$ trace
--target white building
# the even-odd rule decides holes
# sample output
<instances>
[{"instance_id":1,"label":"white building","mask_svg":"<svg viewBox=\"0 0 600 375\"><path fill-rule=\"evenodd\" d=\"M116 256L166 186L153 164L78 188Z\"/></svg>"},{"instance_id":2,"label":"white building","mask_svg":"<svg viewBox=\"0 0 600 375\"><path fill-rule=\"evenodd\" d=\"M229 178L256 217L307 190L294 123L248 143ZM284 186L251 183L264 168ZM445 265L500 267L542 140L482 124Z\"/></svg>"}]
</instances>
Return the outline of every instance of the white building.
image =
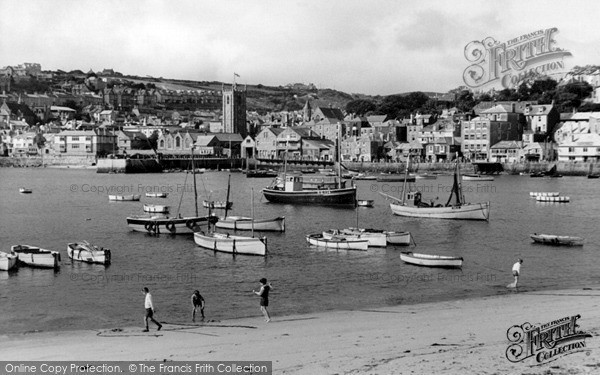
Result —
<instances>
[{"instance_id":1,"label":"white building","mask_svg":"<svg viewBox=\"0 0 600 375\"><path fill-rule=\"evenodd\" d=\"M600 161L600 135L593 133L584 133L586 134L571 135L571 137L558 145L558 161L594 161L596 162Z\"/></svg>"}]
</instances>

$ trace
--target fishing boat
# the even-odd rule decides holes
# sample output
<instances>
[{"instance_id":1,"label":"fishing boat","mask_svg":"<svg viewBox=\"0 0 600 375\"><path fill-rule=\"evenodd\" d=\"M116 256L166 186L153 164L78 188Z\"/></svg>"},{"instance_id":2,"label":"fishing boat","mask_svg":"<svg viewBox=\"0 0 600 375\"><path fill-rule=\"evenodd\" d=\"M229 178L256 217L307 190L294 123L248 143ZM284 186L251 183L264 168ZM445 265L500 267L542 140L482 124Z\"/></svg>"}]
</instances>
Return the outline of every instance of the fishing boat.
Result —
<instances>
[{"instance_id":1,"label":"fishing boat","mask_svg":"<svg viewBox=\"0 0 600 375\"><path fill-rule=\"evenodd\" d=\"M359 199L358 201L357 199L357 206L362 207L373 207L374 205L374 200L363 200Z\"/></svg>"},{"instance_id":2,"label":"fishing boat","mask_svg":"<svg viewBox=\"0 0 600 375\"><path fill-rule=\"evenodd\" d=\"M210 232L210 225L208 233L200 232L194 233L194 240L197 245L204 248L216 251L225 252L235 254L258 255L265 256L267 252L267 237L254 237L254 228L252 224L254 221L252 216L251 221L251 226L252 234L250 237L246 236L231 235L228 233L218 233ZM252 188L251 199L251 205L253 208L253 197L254 193Z\"/></svg>"},{"instance_id":3,"label":"fishing boat","mask_svg":"<svg viewBox=\"0 0 600 375\"><path fill-rule=\"evenodd\" d=\"M10 270L16 266L18 260L18 256L15 254L11 254L4 252L0 252L0 270L5 271L6 271Z\"/></svg>"},{"instance_id":4,"label":"fishing boat","mask_svg":"<svg viewBox=\"0 0 600 375\"><path fill-rule=\"evenodd\" d=\"M141 195L108 195L109 201L139 201L141 197Z\"/></svg>"},{"instance_id":5,"label":"fishing boat","mask_svg":"<svg viewBox=\"0 0 600 375\"><path fill-rule=\"evenodd\" d=\"M489 202L472 204L467 202L466 204L462 189L458 159L457 157L452 189L448 201L444 204L435 204L434 200L429 203L422 201L421 191L408 191L405 183L402 189L402 198L400 199L380 192L382 195L395 201L395 203L390 203L390 207L394 215L410 217L465 220L489 220L490 206ZM406 174L408 175L409 162L407 163Z\"/></svg>"},{"instance_id":6,"label":"fishing boat","mask_svg":"<svg viewBox=\"0 0 600 375\"><path fill-rule=\"evenodd\" d=\"M216 228L236 230L245 230L268 231L285 232L285 216L269 219L258 219L254 220L250 217L236 216L227 216L219 219L215 224Z\"/></svg>"},{"instance_id":7,"label":"fishing boat","mask_svg":"<svg viewBox=\"0 0 600 375\"><path fill-rule=\"evenodd\" d=\"M489 176L477 174L465 174L463 175L462 176L462 180L465 181L494 181L494 177L493 176Z\"/></svg>"},{"instance_id":8,"label":"fishing boat","mask_svg":"<svg viewBox=\"0 0 600 375\"><path fill-rule=\"evenodd\" d=\"M566 203L570 202L570 197L566 196L536 196L535 199L539 202L543 202L562 203Z\"/></svg>"},{"instance_id":9,"label":"fishing boat","mask_svg":"<svg viewBox=\"0 0 600 375\"><path fill-rule=\"evenodd\" d=\"M530 192L530 197L534 197L533 198L540 196L553 197L558 197L560 194L560 192Z\"/></svg>"},{"instance_id":10,"label":"fishing boat","mask_svg":"<svg viewBox=\"0 0 600 375\"><path fill-rule=\"evenodd\" d=\"M163 233L176 235L177 234L191 234L200 230L202 225L216 222L219 219L210 215L204 216L200 216L198 212L196 177L196 169L194 163L194 148L191 149L191 169L193 177L195 211L195 215L183 216L179 213L179 207L176 214L173 218L167 215L157 215L131 216L126 218L128 227L134 231L143 232L151 234L159 234ZM182 189L182 198L186 189ZM187 172L186 174L186 182L187 180Z\"/></svg>"},{"instance_id":11,"label":"fishing boat","mask_svg":"<svg viewBox=\"0 0 600 375\"><path fill-rule=\"evenodd\" d=\"M458 268L462 267L463 259L462 257L449 256L439 255L434 255L418 253L408 252L402 252L400 255L400 259L406 263L420 266L435 267Z\"/></svg>"},{"instance_id":12,"label":"fishing boat","mask_svg":"<svg viewBox=\"0 0 600 375\"><path fill-rule=\"evenodd\" d=\"M30 194L32 193L32 189L30 189L22 187L23 188L19 188L19 192L25 194Z\"/></svg>"},{"instance_id":13,"label":"fishing boat","mask_svg":"<svg viewBox=\"0 0 600 375\"><path fill-rule=\"evenodd\" d=\"M568 236L551 235L545 234L539 234L535 233L530 236L535 243L558 246L583 246L584 242L584 239L580 237Z\"/></svg>"},{"instance_id":14,"label":"fishing boat","mask_svg":"<svg viewBox=\"0 0 600 375\"><path fill-rule=\"evenodd\" d=\"M148 204L144 204L143 207L144 212L157 213L168 213L170 208L169 206L165 205Z\"/></svg>"},{"instance_id":15,"label":"fishing boat","mask_svg":"<svg viewBox=\"0 0 600 375\"><path fill-rule=\"evenodd\" d=\"M156 193L152 192L148 192L150 193L145 193L145 196L149 198L167 198L168 194L169 193L163 192Z\"/></svg>"},{"instance_id":16,"label":"fishing boat","mask_svg":"<svg viewBox=\"0 0 600 375\"><path fill-rule=\"evenodd\" d=\"M340 230L344 233L355 234L360 234L364 236L385 235L386 242L390 245L396 245L407 246L411 244L412 240L412 236L410 232L406 231L404 232L390 231L378 229L364 228L357 228L351 227Z\"/></svg>"},{"instance_id":17,"label":"fishing boat","mask_svg":"<svg viewBox=\"0 0 600 375\"><path fill-rule=\"evenodd\" d=\"M28 245L15 245L11 247L11 252L16 255L17 255L19 263L32 267L49 268L59 268L60 256L59 252Z\"/></svg>"},{"instance_id":18,"label":"fishing boat","mask_svg":"<svg viewBox=\"0 0 600 375\"><path fill-rule=\"evenodd\" d=\"M563 177L563 176L557 173L557 165L554 165L550 170L546 171L534 172L529 175L532 177L538 177L536 178L544 177L555 178L559 178Z\"/></svg>"},{"instance_id":19,"label":"fishing boat","mask_svg":"<svg viewBox=\"0 0 600 375\"><path fill-rule=\"evenodd\" d=\"M97 263L106 265L111 263L111 249L98 248L97 246L93 245L86 241L81 241L83 242L69 243L67 245L67 251L69 258L76 261L80 261L90 263Z\"/></svg>"},{"instance_id":20,"label":"fishing boat","mask_svg":"<svg viewBox=\"0 0 600 375\"><path fill-rule=\"evenodd\" d=\"M306 236L307 242L311 245L320 247L337 249L360 250L367 250L369 241L366 239L347 239L343 237L334 236L330 239L325 238L321 232L316 234L310 234Z\"/></svg>"}]
</instances>

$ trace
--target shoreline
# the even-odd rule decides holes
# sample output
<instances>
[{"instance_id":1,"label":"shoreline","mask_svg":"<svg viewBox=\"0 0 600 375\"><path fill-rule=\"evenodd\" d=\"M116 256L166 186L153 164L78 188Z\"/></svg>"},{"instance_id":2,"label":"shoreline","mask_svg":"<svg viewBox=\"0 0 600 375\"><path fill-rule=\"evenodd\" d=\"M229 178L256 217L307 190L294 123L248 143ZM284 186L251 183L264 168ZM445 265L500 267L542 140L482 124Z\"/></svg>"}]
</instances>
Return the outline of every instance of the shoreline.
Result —
<instances>
[{"instance_id":1,"label":"shoreline","mask_svg":"<svg viewBox=\"0 0 600 375\"><path fill-rule=\"evenodd\" d=\"M600 287L574 288L550 291L518 292L486 297L352 310L318 312L300 315L272 316L272 322L266 324L260 316L211 322L198 325L163 322L164 327L159 333L151 323L149 333L142 333L141 312L139 326L109 329L9 334L0 335L4 343L3 356L10 360L77 360L222 361L226 360L273 361L273 372L289 374L354 373L514 373L543 374L552 368L552 373L592 373L600 367ZM538 325L575 315L581 316L577 322L581 331L593 335L587 339L585 352L573 353L536 367L533 358L514 364L504 356L508 347L507 329L527 322ZM95 350L81 350L82 341Z\"/></svg>"}]
</instances>

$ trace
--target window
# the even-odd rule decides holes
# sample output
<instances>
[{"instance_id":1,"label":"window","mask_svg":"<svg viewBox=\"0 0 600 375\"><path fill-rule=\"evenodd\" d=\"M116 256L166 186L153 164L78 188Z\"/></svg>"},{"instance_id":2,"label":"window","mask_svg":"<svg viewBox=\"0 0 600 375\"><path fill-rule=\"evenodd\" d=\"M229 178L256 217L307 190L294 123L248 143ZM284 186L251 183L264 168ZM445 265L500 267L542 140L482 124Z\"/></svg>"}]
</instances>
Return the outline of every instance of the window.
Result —
<instances>
[{"instance_id":1,"label":"window","mask_svg":"<svg viewBox=\"0 0 600 375\"><path fill-rule=\"evenodd\" d=\"M79 144L74 144L70 146L72 147L70 148L74 149L78 149L79 148Z\"/></svg>"},{"instance_id":2,"label":"window","mask_svg":"<svg viewBox=\"0 0 600 375\"><path fill-rule=\"evenodd\" d=\"M74 142L75 142L79 141L79 137L77 136L73 136L71 140Z\"/></svg>"},{"instance_id":3,"label":"window","mask_svg":"<svg viewBox=\"0 0 600 375\"><path fill-rule=\"evenodd\" d=\"M588 152L588 148L586 147L584 147L583 150L584 153L587 153Z\"/></svg>"},{"instance_id":4,"label":"window","mask_svg":"<svg viewBox=\"0 0 600 375\"><path fill-rule=\"evenodd\" d=\"M569 153L573 153L574 151L574 147L569 147L568 150Z\"/></svg>"},{"instance_id":5,"label":"window","mask_svg":"<svg viewBox=\"0 0 600 375\"><path fill-rule=\"evenodd\" d=\"M91 140L91 136L86 136L85 139L86 141L90 142Z\"/></svg>"}]
</instances>

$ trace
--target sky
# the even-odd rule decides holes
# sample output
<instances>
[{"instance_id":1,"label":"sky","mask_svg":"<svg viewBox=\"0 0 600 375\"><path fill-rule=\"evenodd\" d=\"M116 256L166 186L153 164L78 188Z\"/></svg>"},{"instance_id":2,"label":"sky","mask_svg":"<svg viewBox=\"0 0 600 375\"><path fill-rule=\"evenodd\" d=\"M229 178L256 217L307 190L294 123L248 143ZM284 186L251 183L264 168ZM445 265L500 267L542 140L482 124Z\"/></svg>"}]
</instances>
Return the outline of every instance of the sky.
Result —
<instances>
[{"instance_id":1,"label":"sky","mask_svg":"<svg viewBox=\"0 0 600 375\"><path fill-rule=\"evenodd\" d=\"M465 58L465 45L491 37L502 42L537 30L556 27L555 44L573 54L564 60L568 68L577 65L600 65L600 35L598 28L600 1L594 0L505 0L501 1L467 0L213 0L0 0L0 67L36 62L41 64L43 70L94 70L112 69L127 75L148 76L190 80L231 82L237 72L236 82L277 86L292 83L314 84L319 88L330 88L350 93L385 95L415 91L445 92L463 85L463 73L470 63Z\"/></svg>"}]
</instances>

